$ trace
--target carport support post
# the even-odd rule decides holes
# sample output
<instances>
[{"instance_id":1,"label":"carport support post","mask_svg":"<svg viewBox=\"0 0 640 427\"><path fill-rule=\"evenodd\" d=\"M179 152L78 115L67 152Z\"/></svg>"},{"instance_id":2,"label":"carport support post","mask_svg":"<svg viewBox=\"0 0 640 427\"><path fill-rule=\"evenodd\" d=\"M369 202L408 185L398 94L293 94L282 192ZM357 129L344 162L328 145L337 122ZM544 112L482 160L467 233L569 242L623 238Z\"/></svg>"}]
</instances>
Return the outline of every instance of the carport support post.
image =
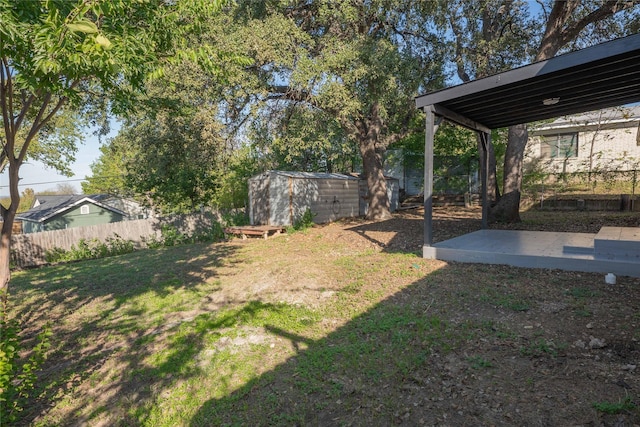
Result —
<instances>
[{"instance_id":1,"label":"carport support post","mask_svg":"<svg viewBox=\"0 0 640 427\"><path fill-rule=\"evenodd\" d=\"M483 161L481 165L482 203L482 229L487 229L488 225L490 204L488 189L489 158L489 144L491 144L491 133L479 131L479 135L481 142L482 152L483 150L482 157Z\"/></svg>"},{"instance_id":2,"label":"carport support post","mask_svg":"<svg viewBox=\"0 0 640 427\"><path fill-rule=\"evenodd\" d=\"M433 204L433 166L434 144L434 137L436 129L435 116L432 105L424 108L426 118L425 125L424 175L424 247L428 247L432 245L433 241L432 218Z\"/></svg>"}]
</instances>

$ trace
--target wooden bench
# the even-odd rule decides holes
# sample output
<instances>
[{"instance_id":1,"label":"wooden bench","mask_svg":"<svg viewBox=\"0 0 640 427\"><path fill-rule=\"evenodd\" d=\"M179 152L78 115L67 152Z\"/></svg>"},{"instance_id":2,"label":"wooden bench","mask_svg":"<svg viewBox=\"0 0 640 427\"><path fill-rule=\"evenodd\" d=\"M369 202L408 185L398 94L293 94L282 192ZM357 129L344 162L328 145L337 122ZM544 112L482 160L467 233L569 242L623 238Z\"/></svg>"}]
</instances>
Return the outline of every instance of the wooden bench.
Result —
<instances>
[{"instance_id":1,"label":"wooden bench","mask_svg":"<svg viewBox=\"0 0 640 427\"><path fill-rule=\"evenodd\" d=\"M248 236L262 236L265 240L269 237L276 236L280 234L285 231L285 228L281 226L237 226L235 227L228 227L224 229L225 237L226 239L228 235L240 235L243 240L248 238Z\"/></svg>"}]
</instances>

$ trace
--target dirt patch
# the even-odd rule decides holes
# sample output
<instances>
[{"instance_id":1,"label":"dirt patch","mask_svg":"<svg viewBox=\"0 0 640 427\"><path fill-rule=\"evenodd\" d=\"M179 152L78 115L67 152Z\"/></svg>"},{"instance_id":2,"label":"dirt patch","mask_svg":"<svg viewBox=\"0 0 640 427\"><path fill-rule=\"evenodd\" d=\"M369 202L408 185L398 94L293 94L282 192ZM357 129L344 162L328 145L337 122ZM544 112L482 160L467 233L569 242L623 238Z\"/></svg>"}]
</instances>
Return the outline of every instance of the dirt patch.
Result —
<instances>
[{"instance_id":1,"label":"dirt patch","mask_svg":"<svg viewBox=\"0 0 640 427\"><path fill-rule=\"evenodd\" d=\"M296 379L297 363L276 369L277 380L267 381L265 388L256 387L242 399L243 404L278 413L274 419L288 419L293 424L346 425L516 425L540 426L557 425L636 426L640 424L640 279L621 277L616 286L605 285L603 275L549 270L522 269L500 266L431 262L433 274L407 287L384 273L376 275L360 292L373 289L376 281L385 280L387 293L381 301L382 306L416 307L415 316L432 316L445 324L451 339L435 346L427 345L413 322L398 326L396 333L410 335L406 350L424 357L405 371L390 373L381 365L378 379L364 368L351 370L331 369L319 381L319 391L309 393ZM422 212L414 210L397 214L392 220L377 223L353 220L316 227L292 240L324 240L336 243L331 250L367 253L419 253L423 242ZM525 222L513 225L495 225L499 228L551 231L597 232L602 225L638 226L638 216L612 213L579 213L572 218L563 213L533 212L523 214ZM434 240L440 241L480 229L479 209L437 208L434 212ZM338 347L344 342L339 330L321 345ZM266 409L261 402L269 394L282 397L280 403ZM359 334L358 327L347 322L344 334ZM459 332L470 328L468 340L460 340ZM242 420L255 420L258 414L251 410ZM313 348L299 358L315 357ZM384 336L373 337L385 345ZM387 355L381 350L377 357L383 358ZM314 298L303 300L311 305ZM374 316L375 309L364 316Z\"/></svg>"}]
</instances>

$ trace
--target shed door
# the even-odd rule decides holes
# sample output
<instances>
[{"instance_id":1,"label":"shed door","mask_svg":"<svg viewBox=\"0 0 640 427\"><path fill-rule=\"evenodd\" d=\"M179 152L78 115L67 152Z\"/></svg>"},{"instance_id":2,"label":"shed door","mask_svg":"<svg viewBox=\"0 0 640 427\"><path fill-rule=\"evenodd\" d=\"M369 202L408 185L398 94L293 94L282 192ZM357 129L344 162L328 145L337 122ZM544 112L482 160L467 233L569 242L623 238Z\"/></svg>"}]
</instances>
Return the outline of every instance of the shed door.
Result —
<instances>
[{"instance_id":1,"label":"shed door","mask_svg":"<svg viewBox=\"0 0 640 427\"><path fill-rule=\"evenodd\" d=\"M253 179L249 181L250 205L250 221L252 225L269 225L269 178L264 179Z\"/></svg>"}]
</instances>

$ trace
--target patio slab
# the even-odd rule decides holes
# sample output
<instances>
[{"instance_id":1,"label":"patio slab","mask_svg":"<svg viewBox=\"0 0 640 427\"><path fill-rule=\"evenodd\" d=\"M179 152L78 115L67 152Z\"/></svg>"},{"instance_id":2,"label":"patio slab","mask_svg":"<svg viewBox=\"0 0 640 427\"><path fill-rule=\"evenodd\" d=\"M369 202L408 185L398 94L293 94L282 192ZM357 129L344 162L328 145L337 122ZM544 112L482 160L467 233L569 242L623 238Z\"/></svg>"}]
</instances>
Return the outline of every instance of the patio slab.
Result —
<instances>
[{"instance_id":1,"label":"patio slab","mask_svg":"<svg viewBox=\"0 0 640 427\"><path fill-rule=\"evenodd\" d=\"M640 277L640 264L637 259L622 256L618 257L613 256L609 257L597 256L595 248L596 234L503 230L481 230L428 246L423 246L423 258L472 263L499 264L530 268L557 269L571 271L610 273L623 276Z\"/></svg>"},{"instance_id":2,"label":"patio slab","mask_svg":"<svg viewBox=\"0 0 640 427\"><path fill-rule=\"evenodd\" d=\"M640 263L640 228L636 227L602 227L594 239L594 249L596 258L619 259Z\"/></svg>"}]
</instances>

